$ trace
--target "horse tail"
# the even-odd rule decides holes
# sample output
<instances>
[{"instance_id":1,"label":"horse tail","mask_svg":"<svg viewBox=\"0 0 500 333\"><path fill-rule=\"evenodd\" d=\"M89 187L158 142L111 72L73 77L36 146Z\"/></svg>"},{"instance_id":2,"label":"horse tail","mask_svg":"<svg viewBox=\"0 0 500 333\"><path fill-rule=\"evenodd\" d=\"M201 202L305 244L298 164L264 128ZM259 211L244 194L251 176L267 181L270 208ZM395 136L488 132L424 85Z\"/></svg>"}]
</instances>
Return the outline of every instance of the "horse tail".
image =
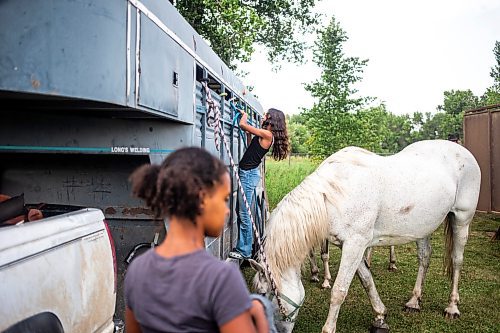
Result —
<instances>
[{"instance_id":1,"label":"horse tail","mask_svg":"<svg viewBox=\"0 0 500 333\"><path fill-rule=\"evenodd\" d=\"M452 224L455 218L454 214L450 212L447 215L444 222L444 227L445 245L443 265L443 269L450 280L452 279L453 267L452 257L453 245L453 229Z\"/></svg>"}]
</instances>

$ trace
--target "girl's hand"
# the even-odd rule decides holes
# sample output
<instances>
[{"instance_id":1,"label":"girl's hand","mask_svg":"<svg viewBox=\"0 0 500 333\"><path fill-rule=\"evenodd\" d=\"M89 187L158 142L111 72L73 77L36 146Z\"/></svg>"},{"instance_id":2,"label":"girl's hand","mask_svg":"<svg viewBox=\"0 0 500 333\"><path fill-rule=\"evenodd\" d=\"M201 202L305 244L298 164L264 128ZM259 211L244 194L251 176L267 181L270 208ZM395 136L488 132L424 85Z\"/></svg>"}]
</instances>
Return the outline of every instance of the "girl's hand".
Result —
<instances>
[{"instance_id":1,"label":"girl's hand","mask_svg":"<svg viewBox=\"0 0 500 333\"><path fill-rule=\"evenodd\" d=\"M242 110L240 110L241 114L242 114L241 118L239 122L239 126L240 128L248 133L255 135L263 139L264 139L263 146L264 147L269 147L272 143L272 132L266 129L261 129L248 124L248 117L247 113Z\"/></svg>"},{"instance_id":2,"label":"girl's hand","mask_svg":"<svg viewBox=\"0 0 500 333\"><path fill-rule=\"evenodd\" d=\"M247 124L248 120L247 122L248 117L247 113L242 110L240 110L241 115L242 115L240 120L239 123L240 127L241 127Z\"/></svg>"}]
</instances>

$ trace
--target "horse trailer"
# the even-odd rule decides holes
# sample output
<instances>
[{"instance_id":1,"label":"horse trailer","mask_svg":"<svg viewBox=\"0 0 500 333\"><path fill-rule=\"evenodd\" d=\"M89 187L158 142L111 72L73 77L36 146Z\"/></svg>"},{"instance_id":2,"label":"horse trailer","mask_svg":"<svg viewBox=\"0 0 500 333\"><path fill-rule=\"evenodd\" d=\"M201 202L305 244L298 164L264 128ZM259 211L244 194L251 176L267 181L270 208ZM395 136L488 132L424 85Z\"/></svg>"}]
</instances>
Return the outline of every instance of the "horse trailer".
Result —
<instances>
[{"instance_id":1,"label":"horse trailer","mask_svg":"<svg viewBox=\"0 0 500 333\"><path fill-rule=\"evenodd\" d=\"M230 105L230 99L236 99L254 122L260 122L263 112L261 105L246 89L242 83L168 1L139 0L85 1L56 0L52 1L7 0L0 3L0 90L1 112L0 133L0 193L13 196L23 193L27 206L39 208L47 216L84 207L94 207L102 210L109 225L115 243L118 265L117 317L124 318L123 277L132 254L143 245L152 246L164 237L166 228L164 221L156 219L140 200L131 197L128 177L133 170L144 163L160 163L171 151L184 146L200 146L215 154L229 165L229 158L222 147L215 147L214 131L206 122L206 95L201 82L208 82L212 97L219 102L222 115L221 124L234 159L238 162L244 151L243 138L232 120L236 111ZM235 204L238 190L235 176L231 171L233 196L230 201L231 214L220 237L206 239L206 249L216 256L224 260L237 241ZM256 204L253 208L258 226L262 232L266 212L264 183L258 186Z\"/></svg>"}]
</instances>

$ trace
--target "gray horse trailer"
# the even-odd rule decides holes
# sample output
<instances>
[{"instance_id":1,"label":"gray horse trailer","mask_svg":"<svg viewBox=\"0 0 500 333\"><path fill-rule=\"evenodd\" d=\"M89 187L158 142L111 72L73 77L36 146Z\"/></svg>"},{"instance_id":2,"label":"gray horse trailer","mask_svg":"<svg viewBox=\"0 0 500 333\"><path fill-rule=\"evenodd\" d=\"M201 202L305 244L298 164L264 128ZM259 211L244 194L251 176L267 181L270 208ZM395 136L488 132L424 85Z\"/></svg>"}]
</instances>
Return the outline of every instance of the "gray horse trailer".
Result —
<instances>
[{"instance_id":1,"label":"gray horse trailer","mask_svg":"<svg viewBox=\"0 0 500 333\"><path fill-rule=\"evenodd\" d=\"M118 266L118 285L117 316L122 318L124 307L122 285L127 260L134 249L162 239L165 234L165 222L155 219L142 202L131 197L128 177L135 168L145 163L160 163L171 151L184 146L199 146L205 148L229 164L229 158L222 147L215 147L214 130L206 123L206 95L201 83L207 79L213 98L219 101L223 117L221 124L235 161L239 161L244 150L243 139L233 123L234 111L228 101L234 97L246 110L251 120L260 123L262 107L253 95L244 93L246 88L168 1L140 0L79 1L63 0L44 1L4 0L0 4L0 193L14 196L23 193L27 207L38 207L47 216L84 207L95 207L102 210L110 226L116 247ZM224 260L237 239L235 206L238 188L232 174L233 195L230 204L232 212L221 236L206 242L207 250ZM254 213L261 231L266 214L263 184L258 189Z\"/></svg>"}]
</instances>

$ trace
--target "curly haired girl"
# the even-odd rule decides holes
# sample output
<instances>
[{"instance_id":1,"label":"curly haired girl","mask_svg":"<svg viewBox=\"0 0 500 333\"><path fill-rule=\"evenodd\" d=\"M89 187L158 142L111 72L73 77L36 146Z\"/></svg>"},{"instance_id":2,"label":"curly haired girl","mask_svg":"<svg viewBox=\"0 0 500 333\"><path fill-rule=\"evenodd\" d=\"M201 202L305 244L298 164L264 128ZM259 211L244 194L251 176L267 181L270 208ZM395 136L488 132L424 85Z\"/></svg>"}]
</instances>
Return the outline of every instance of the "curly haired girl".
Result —
<instances>
[{"instance_id":1,"label":"curly haired girl","mask_svg":"<svg viewBox=\"0 0 500 333\"><path fill-rule=\"evenodd\" d=\"M226 166L219 160L203 149L197 148L185 148L176 151L167 157L161 166L147 165L142 166L131 175L132 189L134 195L145 200L147 204L157 216L168 219L169 227L165 240L157 247L148 251L133 261L128 269L125 280L126 316L126 329L128 333L147 332L201 332L242 333L269 332L270 326L265 316L263 304L256 300L252 301L244 281L236 265L219 261L205 250L205 236L215 237L219 236L229 212L227 205L230 195L230 179Z\"/></svg>"},{"instance_id":2,"label":"curly haired girl","mask_svg":"<svg viewBox=\"0 0 500 333\"><path fill-rule=\"evenodd\" d=\"M239 163L239 175L243 188L246 197L250 206L254 199L254 191L261 178L259 166L263 158L272 147L272 157L276 160L281 160L287 157L289 150L289 143L284 112L271 108L265 113L261 128L255 127L247 123L247 114L241 110L242 116L239 124L240 128L247 132L248 140L250 143L242 158ZM229 253L230 257L236 259L247 259L251 257L253 237L251 221L250 217L245 205L242 201L241 193L239 193L239 235L237 245L235 249ZM253 133L253 138L250 142L250 138Z\"/></svg>"}]
</instances>

